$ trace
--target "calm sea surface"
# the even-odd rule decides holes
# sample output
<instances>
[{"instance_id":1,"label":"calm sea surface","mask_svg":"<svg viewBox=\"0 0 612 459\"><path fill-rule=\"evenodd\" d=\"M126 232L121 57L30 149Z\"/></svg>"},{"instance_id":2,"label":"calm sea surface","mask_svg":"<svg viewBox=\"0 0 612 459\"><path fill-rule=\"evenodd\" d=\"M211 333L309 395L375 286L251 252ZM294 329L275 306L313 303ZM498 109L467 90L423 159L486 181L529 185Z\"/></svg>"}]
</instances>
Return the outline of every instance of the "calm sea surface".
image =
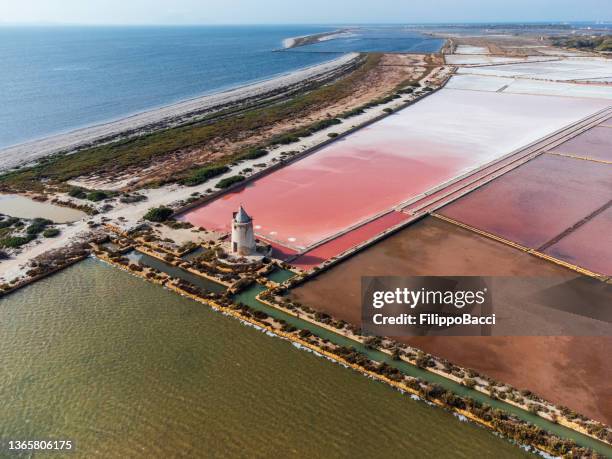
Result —
<instances>
[{"instance_id":1,"label":"calm sea surface","mask_svg":"<svg viewBox=\"0 0 612 459\"><path fill-rule=\"evenodd\" d=\"M460 421L445 411L417 402L385 386L230 319L203 306L96 261L88 260L0 300L0 439L71 439L76 442L77 457L175 457L179 456L234 457L492 457L520 457L527 454L481 428Z\"/></svg>"},{"instance_id":2,"label":"calm sea surface","mask_svg":"<svg viewBox=\"0 0 612 459\"><path fill-rule=\"evenodd\" d=\"M336 55L299 54L273 51L282 47L282 40L287 37L329 30L322 27L278 26L274 27L51 27L47 28L9 27L0 28L0 61L3 67L0 76L0 147L107 120L252 81L259 80L333 59Z\"/></svg>"},{"instance_id":3,"label":"calm sea surface","mask_svg":"<svg viewBox=\"0 0 612 459\"><path fill-rule=\"evenodd\" d=\"M393 29L366 29L348 40L341 39L331 48L331 42L302 49L278 52L285 38L332 30L328 27L306 26L209 26L205 27L0 27L0 148L120 117L208 93L267 78L330 60L348 51L424 51L437 49L439 40L427 40L420 36Z\"/></svg>"}]
</instances>

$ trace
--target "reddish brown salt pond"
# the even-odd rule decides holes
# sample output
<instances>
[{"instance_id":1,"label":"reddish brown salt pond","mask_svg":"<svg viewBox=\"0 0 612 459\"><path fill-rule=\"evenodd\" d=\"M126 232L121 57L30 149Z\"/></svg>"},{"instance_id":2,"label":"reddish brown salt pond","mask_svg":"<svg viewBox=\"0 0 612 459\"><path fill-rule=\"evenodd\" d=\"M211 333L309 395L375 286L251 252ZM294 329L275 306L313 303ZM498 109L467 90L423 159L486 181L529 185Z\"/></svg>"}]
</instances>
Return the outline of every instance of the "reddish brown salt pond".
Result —
<instances>
[{"instance_id":1,"label":"reddish brown salt pond","mask_svg":"<svg viewBox=\"0 0 612 459\"><path fill-rule=\"evenodd\" d=\"M606 161L612 161L612 127L603 126L595 127L584 133L572 139L553 149L552 152L572 155Z\"/></svg>"},{"instance_id":2,"label":"reddish brown salt pond","mask_svg":"<svg viewBox=\"0 0 612 459\"><path fill-rule=\"evenodd\" d=\"M545 250L547 254L598 273L612 276L612 208L609 208L598 215L563 238L558 242Z\"/></svg>"},{"instance_id":3,"label":"reddish brown salt pond","mask_svg":"<svg viewBox=\"0 0 612 459\"><path fill-rule=\"evenodd\" d=\"M473 275L559 277L569 280L578 278L578 274L554 264L437 219L426 218L365 250L291 291L292 298L317 310L348 321L361 327L361 276ZM612 423L612 399L609 394L612 366L607 364L612 347L612 338L592 337L524 336L520 337L443 337L399 338L407 343L456 363L476 370L520 388L528 388L543 397L576 410L603 422Z\"/></svg>"},{"instance_id":4,"label":"reddish brown salt pond","mask_svg":"<svg viewBox=\"0 0 612 459\"><path fill-rule=\"evenodd\" d=\"M542 155L445 207L439 212L446 216L480 229L532 248L538 248L604 205L612 197L612 168L607 165L594 162L550 155ZM591 240L594 247L600 243L596 240Z\"/></svg>"}]
</instances>

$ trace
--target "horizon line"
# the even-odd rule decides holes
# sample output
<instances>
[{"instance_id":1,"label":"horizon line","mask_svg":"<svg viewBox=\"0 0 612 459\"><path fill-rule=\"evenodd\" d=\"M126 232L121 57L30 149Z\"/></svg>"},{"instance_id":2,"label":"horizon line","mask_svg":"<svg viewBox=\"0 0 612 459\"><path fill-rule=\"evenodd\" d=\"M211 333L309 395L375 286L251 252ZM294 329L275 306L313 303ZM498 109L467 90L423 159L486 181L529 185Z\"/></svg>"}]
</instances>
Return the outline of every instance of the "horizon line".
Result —
<instances>
[{"instance_id":1,"label":"horizon line","mask_svg":"<svg viewBox=\"0 0 612 459\"><path fill-rule=\"evenodd\" d=\"M405 26L418 25L500 25L509 24L559 25L575 23L590 23L604 25L612 25L612 20L594 19L548 19L544 20L489 20L467 21L427 21L405 22L345 22L271 22L249 23L245 22L229 23L153 23L106 23L84 22L52 22L48 21L28 22L24 22L0 21L0 27L7 26L55 26L96 27L185 27L212 26L332 26L352 26L385 25L394 26L401 25Z\"/></svg>"}]
</instances>

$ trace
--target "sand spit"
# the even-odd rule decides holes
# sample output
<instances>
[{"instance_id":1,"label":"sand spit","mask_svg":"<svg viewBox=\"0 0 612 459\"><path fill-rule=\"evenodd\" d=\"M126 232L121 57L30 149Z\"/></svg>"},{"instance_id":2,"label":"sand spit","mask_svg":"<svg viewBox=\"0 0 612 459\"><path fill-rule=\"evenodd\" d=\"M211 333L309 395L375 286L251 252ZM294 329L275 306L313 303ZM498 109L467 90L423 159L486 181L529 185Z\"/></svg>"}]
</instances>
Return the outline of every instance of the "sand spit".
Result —
<instances>
[{"instance_id":1,"label":"sand spit","mask_svg":"<svg viewBox=\"0 0 612 459\"><path fill-rule=\"evenodd\" d=\"M351 36L351 32L347 29L339 29L331 31L315 34L293 37L283 40L283 48L288 49L309 45L344 37Z\"/></svg>"},{"instance_id":2,"label":"sand spit","mask_svg":"<svg viewBox=\"0 0 612 459\"><path fill-rule=\"evenodd\" d=\"M259 99L278 96L283 93L290 93L311 82L331 79L341 74L353 65L359 57L359 53L350 53L333 60L266 80L225 91L187 100L174 104L133 115L117 120L80 129L66 133L24 143L0 150L0 170L4 170L28 163L51 154L79 149L93 145L149 132L155 130L188 122L215 111Z\"/></svg>"}]
</instances>

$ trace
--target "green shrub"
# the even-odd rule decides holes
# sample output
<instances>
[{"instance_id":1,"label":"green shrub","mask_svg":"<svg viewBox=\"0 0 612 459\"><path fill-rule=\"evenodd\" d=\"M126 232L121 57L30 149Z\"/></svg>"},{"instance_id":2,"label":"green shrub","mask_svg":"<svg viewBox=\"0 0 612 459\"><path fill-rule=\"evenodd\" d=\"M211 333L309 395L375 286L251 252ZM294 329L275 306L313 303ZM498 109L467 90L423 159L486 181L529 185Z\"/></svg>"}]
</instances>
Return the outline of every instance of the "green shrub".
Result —
<instances>
[{"instance_id":1,"label":"green shrub","mask_svg":"<svg viewBox=\"0 0 612 459\"><path fill-rule=\"evenodd\" d=\"M220 189L224 189L229 187L234 184L242 181L246 179L244 178L246 177L237 175L238 176L233 176L223 179L218 183L217 183L216 187Z\"/></svg>"},{"instance_id":2,"label":"green shrub","mask_svg":"<svg viewBox=\"0 0 612 459\"><path fill-rule=\"evenodd\" d=\"M182 184L188 186L195 186L201 184L205 182L209 179L222 174L229 171L229 167L225 166L209 166L201 168L195 170L187 177L181 181Z\"/></svg>"},{"instance_id":3,"label":"green shrub","mask_svg":"<svg viewBox=\"0 0 612 459\"><path fill-rule=\"evenodd\" d=\"M162 207L152 208L144 215L144 219L155 222L162 222L167 220L173 213L172 209L166 207L160 206Z\"/></svg>"},{"instance_id":4,"label":"green shrub","mask_svg":"<svg viewBox=\"0 0 612 459\"><path fill-rule=\"evenodd\" d=\"M360 107L359 107L352 109L341 114L340 117L344 119L359 115L364 113L364 109Z\"/></svg>"},{"instance_id":5,"label":"green shrub","mask_svg":"<svg viewBox=\"0 0 612 459\"><path fill-rule=\"evenodd\" d=\"M81 188L77 187L73 187L69 190L68 194L69 196L80 199L85 199L87 195L85 191Z\"/></svg>"},{"instance_id":6,"label":"green shrub","mask_svg":"<svg viewBox=\"0 0 612 459\"><path fill-rule=\"evenodd\" d=\"M6 219L1 221L0 222L0 229L9 227L15 225L15 224L20 222L19 218L14 217L10 217Z\"/></svg>"},{"instance_id":7,"label":"green shrub","mask_svg":"<svg viewBox=\"0 0 612 459\"><path fill-rule=\"evenodd\" d=\"M329 138L335 138L339 136L339 134L334 132L330 133L328 135Z\"/></svg>"},{"instance_id":8,"label":"green shrub","mask_svg":"<svg viewBox=\"0 0 612 459\"><path fill-rule=\"evenodd\" d=\"M307 127L297 130L292 133L285 135L289 136L292 141L298 141L302 137L308 137L321 130L328 128L328 127L342 123L342 120L338 118L334 118L330 119L326 119L313 123Z\"/></svg>"},{"instance_id":9,"label":"green shrub","mask_svg":"<svg viewBox=\"0 0 612 459\"><path fill-rule=\"evenodd\" d=\"M120 202L125 203L134 203L144 201L148 198L144 195L139 194L135 193L137 194L125 194L120 197Z\"/></svg>"},{"instance_id":10,"label":"green shrub","mask_svg":"<svg viewBox=\"0 0 612 459\"><path fill-rule=\"evenodd\" d=\"M293 134L285 134L276 137L271 140L270 143L272 145L285 145L293 143L299 141L299 137Z\"/></svg>"},{"instance_id":11,"label":"green shrub","mask_svg":"<svg viewBox=\"0 0 612 459\"><path fill-rule=\"evenodd\" d=\"M96 202L106 199L109 195L105 192L96 190L88 193L87 192L86 199L91 201Z\"/></svg>"},{"instance_id":12,"label":"green shrub","mask_svg":"<svg viewBox=\"0 0 612 459\"><path fill-rule=\"evenodd\" d=\"M42 232L43 237L48 238L52 238L57 236L60 234L60 230L56 228L49 228Z\"/></svg>"},{"instance_id":13,"label":"green shrub","mask_svg":"<svg viewBox=\"0 0 612 459\"><path fill-rule=\"evenodd\" d=\"M253 149L239 156L239 159L244 160L248 160L257 159L267 155L268 151L265 149L260 148L256 149Z\"/></svg>"},{"instance_id":14,"label":"green shrub","mask_svg":"<svg viewBox=\"0 0 612 459\"><path fill-rule=\"evenodd\" d=\"M30 235L35 235L41 233L46 227L47 226L53 223L52 221L47 219L41 218L35 218L29 226L27 227L26 232Z\"/></svg>"},{"instance_id":15,"label":"green shrub","mask_svg":"<svg viewBox=\"0 0 612 459\"><path fill-rule=\"evenodd\" d=\"M596 48L596 50L601 51L612 51L612 37L608 37L603 40Z\"/></svg>"},{"instance_id":16,"label":"green shrub","mask_svg":"<svg viewBox=\"0 0 612 459\"><path fill-rule=\"evenodd\" d=\"M37 237L33 235L29 235L25 237L16 236L8 237L0 240L0 246L8 248L16 248L26 244Z\"/></svg>"},{"instance_id":17,"label":"green shrub","mask_svg":"<svg viewBox=\"0 0 612 459\"><path fill-rule=\"evenodd\" d=\"M322 130L326 128L335 125L343 123L340 119L336 118L331 118L333 119L326 119L316 122L307 129L312 133Z\"/></svg>"}]
</instances>

